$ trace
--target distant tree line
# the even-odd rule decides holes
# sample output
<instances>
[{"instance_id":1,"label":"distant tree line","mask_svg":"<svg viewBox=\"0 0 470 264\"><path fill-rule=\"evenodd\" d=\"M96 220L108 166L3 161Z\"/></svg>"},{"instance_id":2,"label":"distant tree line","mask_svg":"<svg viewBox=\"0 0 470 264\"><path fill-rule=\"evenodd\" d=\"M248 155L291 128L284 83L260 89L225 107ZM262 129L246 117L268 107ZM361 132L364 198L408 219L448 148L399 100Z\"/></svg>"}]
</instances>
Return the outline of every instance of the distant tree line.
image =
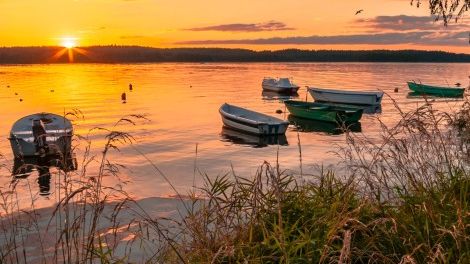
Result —
<instances>
[{"instance_id":1,"label":"distant tree line","mask_svg":"<svg viewBox=\"0 0 470 264\"><path fill-rule=\"evenodd\" d=\"M470 54L461 54L438 51L400 50L362 50L358 51L344 50L308 50L290 49L275 51L256 51L245 49L201 48L181 48L167 49L133 46L92 46L84 48L75 48L70 50L73 54L73 61L80 63L133 63L156 62L470 62ZM61 47L5 47L0 49L0 64L33 64L66 63L70 61L69 51Z\"/></svg>"}]
</instances>

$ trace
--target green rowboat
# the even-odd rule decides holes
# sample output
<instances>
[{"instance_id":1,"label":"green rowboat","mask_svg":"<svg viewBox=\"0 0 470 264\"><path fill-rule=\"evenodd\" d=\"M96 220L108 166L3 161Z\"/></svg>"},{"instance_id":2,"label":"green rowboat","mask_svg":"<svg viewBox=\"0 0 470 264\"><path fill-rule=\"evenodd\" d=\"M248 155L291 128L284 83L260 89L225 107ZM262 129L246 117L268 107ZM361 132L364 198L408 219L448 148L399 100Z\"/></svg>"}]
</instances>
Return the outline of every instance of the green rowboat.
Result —
<instances>
[{"instance_id":1,"label":"green rowboat","mask_svg":"<svg viewBox=\"0 0 470 264\"><path fill-rule=\"evenodd\" d=\"M358 122L361 118L363 113L363 109L355 107L350 107L338 106L322 103L314 103L299 101L289 100L284 101L287 108L292 115L298 117L322 121L340 123L351 123Z\"/></svg>"},{"instance_id":2,"label":"green rowboat","mask_svg":"<svg viewBox=\"0 0 470 264\"><path fill-rule=\"evenodd\" d=\"M445 97L462 97L464 93L465 89L466 88L448 87L443 87L433 86L415 83L416 82L407 82L409 89L417 93L435 95Z\"/></svg>"}]
</instances>

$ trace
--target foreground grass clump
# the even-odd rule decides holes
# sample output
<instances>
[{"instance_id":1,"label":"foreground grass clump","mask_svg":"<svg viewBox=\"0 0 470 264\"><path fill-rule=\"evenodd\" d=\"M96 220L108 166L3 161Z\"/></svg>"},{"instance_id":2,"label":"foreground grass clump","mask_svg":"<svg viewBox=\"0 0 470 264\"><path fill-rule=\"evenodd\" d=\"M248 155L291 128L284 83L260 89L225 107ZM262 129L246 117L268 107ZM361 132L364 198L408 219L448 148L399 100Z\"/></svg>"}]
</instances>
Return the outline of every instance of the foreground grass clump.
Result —
<instances>
[{"instance_id":1,"label":"foreground grass clump","mask_svg":"<svg viewBox=\"0 0 470 264\"><path fill-rule=\"evenodd\" d=\"M470 214L468 207L470 180L462 173L446 186L439 189L408 193L402 196L397 188L398 200L383 202L360 195L359 185L336 177L333 173L324 173L312 182L301 184L292 176L284 175L268 164L264 164L255 180L240 178L231 181L225 176L209 182L205 193L209 198L199 210L189 214L183 225L181 240L177 249L189 263L234 263L247 261L251 263L391 263L465 263L470 257ZM165 260L175 261L170 250Z\"/></svg>"},{"instance_id":2,"label":"foreground grass clump","mask_svg":"<svg viewBox=\"0 0 470 264\"><path fill-rule=\"evenodd\" d=\"M263 164L254 179L235 176L222 176L212 180L206 177L206 185L202 190L202 196L206 198L197 210L188 210L186 218L182 221L177 246L162 256L162 260L193 263L423 263L467 263L470 258L470 226L469 195L470 181L468 168L466 131L462 129L470 120L465 107L455 116L435 111L429 103L409 113L401 113L402 121L392 128L384 127L383 140L377 143L362 136L347 135L348 144L337 153L343 155L345 167L335 172L321 171L318 176L296 176L280 170L278 165L274 167L267 163ZM180 260L175 259L174 251L179 253Z\"/></svg>"}]
</instances>

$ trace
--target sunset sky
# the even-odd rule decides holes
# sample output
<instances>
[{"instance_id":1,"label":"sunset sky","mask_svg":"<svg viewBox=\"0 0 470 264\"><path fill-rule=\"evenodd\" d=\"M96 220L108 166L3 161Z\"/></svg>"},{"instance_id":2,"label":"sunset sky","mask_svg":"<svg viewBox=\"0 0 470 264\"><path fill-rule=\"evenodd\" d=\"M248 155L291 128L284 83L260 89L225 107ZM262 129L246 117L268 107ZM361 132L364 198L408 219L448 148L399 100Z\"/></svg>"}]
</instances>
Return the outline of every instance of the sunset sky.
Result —
<instances>
[{"instance_id":1,"label":"sunset sky","mask_svg":"<svg viewBox=\"0 0 470 264\"><path fill-rule=\"evenodd\" d=\"M470 53L469 37L470 25L468 14L457 24L453 23L446 28L439 22L434 22L425 3L419 9L410 5L410 0L241 0L234 1L210 0L189 1L185 0L0 0L0 46L31 46L54 45L70 46L111 45L137 45L157 47L237 47L255 49L279 49L290 48L313 49L374 49L378 48L393 49L424 49L441 50ZM356 16L356 10L364 10Z\"/></svg>"}]
</instances>

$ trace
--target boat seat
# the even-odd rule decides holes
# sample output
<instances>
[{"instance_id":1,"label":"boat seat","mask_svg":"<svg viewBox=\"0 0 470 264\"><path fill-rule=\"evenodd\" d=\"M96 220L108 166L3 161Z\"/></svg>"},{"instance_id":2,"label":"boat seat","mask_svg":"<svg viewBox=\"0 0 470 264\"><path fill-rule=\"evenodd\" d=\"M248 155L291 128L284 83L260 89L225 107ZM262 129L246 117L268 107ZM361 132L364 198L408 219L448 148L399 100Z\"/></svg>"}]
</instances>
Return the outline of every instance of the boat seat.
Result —
<instances>
[{"instance_id":1,"label":"boat seat","mask_svg":"<svg viewBox=\"0 0 470 264\"><path fill-rule=\"evenodd\" d=\"M308 108L311 110L325 110L329 108L326 106L313 106Z\"/></svg>"}]
</instances>

